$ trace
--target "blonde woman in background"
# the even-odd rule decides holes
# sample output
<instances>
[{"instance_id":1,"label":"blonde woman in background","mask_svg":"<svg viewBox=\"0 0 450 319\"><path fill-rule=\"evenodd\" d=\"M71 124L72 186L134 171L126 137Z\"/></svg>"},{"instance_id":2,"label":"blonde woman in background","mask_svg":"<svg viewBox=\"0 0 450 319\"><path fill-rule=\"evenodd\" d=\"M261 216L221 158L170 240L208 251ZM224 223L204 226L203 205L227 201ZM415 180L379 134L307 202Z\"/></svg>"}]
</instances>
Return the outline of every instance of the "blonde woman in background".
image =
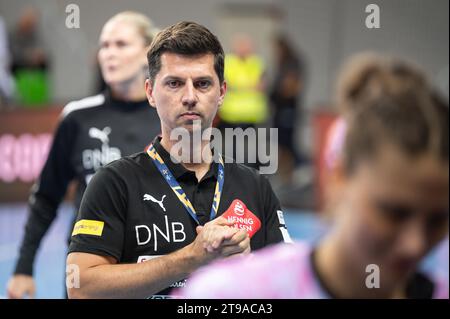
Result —
<instances>
[{"instance_id":1,"label":"blonde woman in background","mask_svg":"<svg viewBox=\"0 0 450 319\"><path fill-rule=\"evenodd\" d=\"M99 168L114 160L143 150L160 131L160 123L155 109L149 106L144 89L145 80L148 76L146 54L156 31L150 19L141 13L128 11L119 13L108 20L103 27L99 39L98 59L103 77L108 87L105 91L98 95L71 102L63 109L48 157L39 179L33 188L29 201L29 214L14 273L8 284L7 291L9 298L34 297L36 292L35 282L33 276L33 265L36 253L43 237L56 217L57 210L66 193L69 182L76 181L78 185L75 198L75 213L77 213L82 196L91 178Z\"/></svg>"}]
</instances>

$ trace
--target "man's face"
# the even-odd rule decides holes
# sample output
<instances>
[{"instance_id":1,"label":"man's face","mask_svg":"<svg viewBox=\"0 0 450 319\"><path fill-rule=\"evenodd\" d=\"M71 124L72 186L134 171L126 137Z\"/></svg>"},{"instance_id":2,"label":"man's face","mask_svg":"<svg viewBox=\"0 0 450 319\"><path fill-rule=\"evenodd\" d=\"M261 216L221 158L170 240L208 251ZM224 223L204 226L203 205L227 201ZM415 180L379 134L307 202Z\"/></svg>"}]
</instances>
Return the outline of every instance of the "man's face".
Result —
<instances>
[{"instance_id":1,"label":"man's face","mask_svg":"<svg viewBox=\"0 0 450 319\"><path fill-rule=\"evenodd\" d=\"M225 82L221 85L214 68L214 58L213 54L207 54L192 56L188 56L171 53L163 53L161 57L161 68L155 78L153 83L148 80L146 82L146 91L149 102L152 106L156 108L161 121L162 130L169 133L176 128L184 128L190 131L201 128L193 126L200 122L202 130L210 127L218 109L219 105L221 105L226 91L226 86Z\"/></svg>"}]
</instances>

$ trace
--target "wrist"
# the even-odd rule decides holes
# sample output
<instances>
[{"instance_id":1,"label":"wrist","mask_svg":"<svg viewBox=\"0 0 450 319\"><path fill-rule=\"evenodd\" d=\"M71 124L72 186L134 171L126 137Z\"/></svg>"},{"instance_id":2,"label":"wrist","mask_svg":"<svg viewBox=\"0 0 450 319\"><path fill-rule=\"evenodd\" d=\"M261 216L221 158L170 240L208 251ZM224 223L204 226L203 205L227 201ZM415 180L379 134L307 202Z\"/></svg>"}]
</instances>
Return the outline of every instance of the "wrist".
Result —
<instances>
[{"instance_id":1,"label":"wrist","mask_svg":"<svg viewBox=\"0 0 450 319\"><path fill-rule=\"evenodd\" d=\"M202 251L201 253L197 246L196 248L194 242L179 250L180 257L180 261L183 262L184 268L186 269L187 275L189 275L212 260L212 258Z\"/></svg>"}]
</instances>

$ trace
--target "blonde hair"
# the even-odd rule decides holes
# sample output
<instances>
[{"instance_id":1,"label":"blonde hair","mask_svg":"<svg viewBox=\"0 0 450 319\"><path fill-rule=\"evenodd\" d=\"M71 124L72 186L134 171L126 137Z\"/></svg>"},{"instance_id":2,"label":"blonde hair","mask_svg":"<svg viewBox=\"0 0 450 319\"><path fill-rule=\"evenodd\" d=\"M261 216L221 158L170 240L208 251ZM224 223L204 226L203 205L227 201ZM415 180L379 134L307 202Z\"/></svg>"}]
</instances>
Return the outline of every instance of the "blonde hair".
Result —
<instances>
[{"instance_id":1,"label":"blonde hair","mask_svg":"<svg viewBox=\"0 0 450 319\"><path fill-rule=\"evenodd\" d=\"M159 31L154 25L151 19L145 15L141 13L133 11L124 11L115 15L109 19L107 23L114 21L121 21L132 24L137 28L138 32L144 40L145 46L149 46L156 35Z\"/></svg>"}]
</instances>

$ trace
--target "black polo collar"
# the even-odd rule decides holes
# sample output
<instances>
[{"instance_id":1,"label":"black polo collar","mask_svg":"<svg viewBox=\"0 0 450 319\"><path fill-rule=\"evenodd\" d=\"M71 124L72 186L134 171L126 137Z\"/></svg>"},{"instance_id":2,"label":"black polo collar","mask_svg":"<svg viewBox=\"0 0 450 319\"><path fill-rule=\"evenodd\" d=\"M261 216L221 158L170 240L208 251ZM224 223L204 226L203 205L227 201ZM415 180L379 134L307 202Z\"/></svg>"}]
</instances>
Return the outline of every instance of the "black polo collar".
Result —
<instances>
[{"instance_id":1,"label":"black polo collar","mask_svg":"<svg viewBox=\"0 0 450 319\"><path fill-rule=\"evenodd\" d=\"M171 159L170 153L160 144L162 137L157 135L153 142L154 147L165 163L174 177L178 180L183 177L190 177L196 179L195 172L187 169L180 163L174 163ZM213 155L215 160L213 162L208 171L202 179L203 180L213 177L217 180L218 176L218 164L215 156Z\"/></svg>"}]
</instances>

